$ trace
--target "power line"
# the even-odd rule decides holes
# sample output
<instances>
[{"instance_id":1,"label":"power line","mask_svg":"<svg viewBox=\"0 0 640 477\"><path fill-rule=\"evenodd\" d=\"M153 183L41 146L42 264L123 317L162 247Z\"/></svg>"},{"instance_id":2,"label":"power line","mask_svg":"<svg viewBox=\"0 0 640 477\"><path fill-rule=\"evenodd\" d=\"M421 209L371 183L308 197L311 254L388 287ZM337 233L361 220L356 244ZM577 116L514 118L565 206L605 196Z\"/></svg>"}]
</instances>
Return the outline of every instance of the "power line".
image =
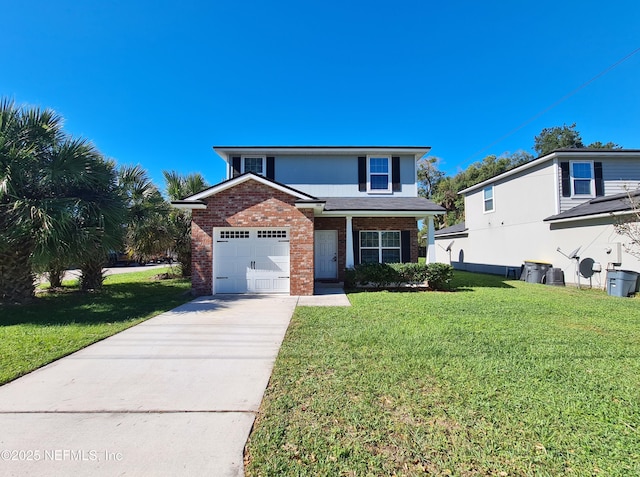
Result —
<instances>
[{"instance_id":1,"label":"power line","mask_svg":"<svg viewBox=\"0 0 640 477\"><path fill-rule=\"evenodd\" d=\"M599 73L552 104L539 112L509 132L487 146L474 153L465 160L465 163L490 148L501 142L505 139L526 126L560 104L587 86L624 62L640 51L640 47L639 47L627 55L603 70Z\"/></svg>"}]
</instances>

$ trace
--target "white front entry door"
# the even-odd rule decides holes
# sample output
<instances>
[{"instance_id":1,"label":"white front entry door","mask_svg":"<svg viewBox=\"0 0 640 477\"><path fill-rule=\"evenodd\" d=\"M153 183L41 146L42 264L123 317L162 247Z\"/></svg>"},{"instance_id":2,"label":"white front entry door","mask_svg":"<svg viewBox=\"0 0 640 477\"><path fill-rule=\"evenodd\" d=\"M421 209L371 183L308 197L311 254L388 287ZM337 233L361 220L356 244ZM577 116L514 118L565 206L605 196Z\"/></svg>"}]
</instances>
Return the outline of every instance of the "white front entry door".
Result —
<instances>
[{"instance_id":1,"label":"white front entry door","mask_svg":"<svg viewBox=\"0 0 640 477\"><path fill-rule=\"evenodd\" d=\"M317 230L314 235L314 242L315 279L337 279L337 240L338 234L336 230Z\"/></svg>"},{"instance_id":2,"label":"white front entry door","mask_svg":"<svg viewBox=\"0 0 640 477\"><path fill-rule=\"evenodd\" d=\"M226 293L289 293L290 287L290 257L289 228L215 228L214 233L213 293L217 294Z\"/></svg>"}]
</instances>

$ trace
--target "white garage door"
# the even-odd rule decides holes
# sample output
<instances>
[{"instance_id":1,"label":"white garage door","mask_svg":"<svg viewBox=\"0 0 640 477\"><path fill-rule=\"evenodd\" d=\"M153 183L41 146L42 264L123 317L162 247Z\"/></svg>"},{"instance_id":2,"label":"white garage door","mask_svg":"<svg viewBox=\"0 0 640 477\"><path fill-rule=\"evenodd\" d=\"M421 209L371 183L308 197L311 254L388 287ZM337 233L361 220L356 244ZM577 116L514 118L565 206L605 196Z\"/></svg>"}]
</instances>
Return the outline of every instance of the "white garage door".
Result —
<instances>
[{"instance_id":1,"label":"white garage door","mask_svg":"<svg viewBox=\"0 0 640 477\"><path fill-rule=\"evenodd\" d=\"M214 293L289 293L290 287L290 259L289 228L215 228L214 233L214 262L213 267Z\"/></svg>"}]
</instances>

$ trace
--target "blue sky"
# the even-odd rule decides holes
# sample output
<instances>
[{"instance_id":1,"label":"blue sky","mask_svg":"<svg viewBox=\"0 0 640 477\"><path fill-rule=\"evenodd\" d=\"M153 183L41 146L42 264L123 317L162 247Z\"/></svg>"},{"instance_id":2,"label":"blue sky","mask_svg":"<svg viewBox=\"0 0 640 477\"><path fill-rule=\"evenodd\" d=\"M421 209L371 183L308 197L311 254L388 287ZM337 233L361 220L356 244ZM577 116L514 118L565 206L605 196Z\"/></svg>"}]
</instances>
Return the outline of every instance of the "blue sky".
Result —
<instances>
[{"instance_id":1,"label":"blue sky","mask_svg":"<svg viewBox=\"0 0 640 477\"><path fill-rule=\"evenodd\" d=\"M65 118L66 131L92 140L103 153L123 164L141 164L162 187L162 169L202 173L211 184L224 179L223 161L213 152L212 145L428 145L441 160L441 169L451 175L489 154L532 149L534 136L546 127L576 122L585 143L611 140L628 148L640 148L640 52L496 145L496 141L640 46L640 4L637 0L497 1L270 1L60 0L0 1L4 45L0 86L0 96L9 96L19 103L53 108Z\"/></svg>"}]
</instances>

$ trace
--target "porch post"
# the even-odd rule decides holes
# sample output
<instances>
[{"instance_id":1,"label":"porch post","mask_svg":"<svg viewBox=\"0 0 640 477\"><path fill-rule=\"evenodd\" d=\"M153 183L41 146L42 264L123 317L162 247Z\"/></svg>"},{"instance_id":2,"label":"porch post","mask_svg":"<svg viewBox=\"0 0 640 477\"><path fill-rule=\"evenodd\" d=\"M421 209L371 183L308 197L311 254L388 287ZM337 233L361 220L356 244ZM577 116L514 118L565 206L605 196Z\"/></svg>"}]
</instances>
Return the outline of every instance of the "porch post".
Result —
<instances>
[{"instance_id":1,"label":"porch post","mask_svg":"<svg viewBox=\"0 0 640 477\"><path fill-rule=\"evenodd\" d=\"M354 256L353 239L352 216L346 216L346 253L345 268L354 268Z\"/></svg>"},{"instance_id":2,"label":"porch post","mask_svg":"<svg viewBox=\"0 0 640 477\"><path fill-rule=\"evenodd\" d=\"M432 263L436 262L435 236L434 220L433 216L428 216L428 229L427 240L426 263Z\"/></svg>"}]
</instances>

